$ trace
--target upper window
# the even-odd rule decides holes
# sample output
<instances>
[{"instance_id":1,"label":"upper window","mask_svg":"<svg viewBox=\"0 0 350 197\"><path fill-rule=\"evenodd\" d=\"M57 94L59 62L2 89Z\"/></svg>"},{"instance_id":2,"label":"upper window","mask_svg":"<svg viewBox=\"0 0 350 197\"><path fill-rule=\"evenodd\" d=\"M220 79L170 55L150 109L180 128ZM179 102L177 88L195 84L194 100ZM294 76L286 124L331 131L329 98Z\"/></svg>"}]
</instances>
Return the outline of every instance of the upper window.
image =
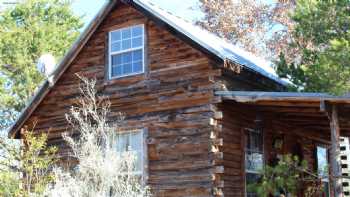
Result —
<instances>
[{"instance_id":1,"label":"upper window","mask_svg":"<svg viewBox=\"0 0 350 197\"><path fill-rule=\"evenodd\" d=\"M144 72L144 25L137 25L109 32L109 79L132 75L137 74Z\"/></svg>"}]
</instances>

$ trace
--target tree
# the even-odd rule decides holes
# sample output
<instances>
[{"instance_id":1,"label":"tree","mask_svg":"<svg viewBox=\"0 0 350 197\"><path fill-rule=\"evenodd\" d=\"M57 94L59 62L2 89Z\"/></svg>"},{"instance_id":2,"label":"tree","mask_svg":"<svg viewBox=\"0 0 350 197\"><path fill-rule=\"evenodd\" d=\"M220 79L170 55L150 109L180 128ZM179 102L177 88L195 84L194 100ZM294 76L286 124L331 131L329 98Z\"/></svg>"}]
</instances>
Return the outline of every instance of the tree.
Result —
<instances>
[{"instance_id":1,"label":"tree","mask_svg":"<svg viewBox=\"0 0 350 197\"><path fill-rule=\"evenodd\" d=\"M289 48L296 48L302 52L300 57L291 62L286 61L286 55L282 53L278 62L277 71L280 76L289 78L295 85L298 88L303 91L314 91L327 92L339 95L348 93L350 89L350 11L350 0L328 1L304 0L299 0L296 5L296 9L292 17L296 25L293 32L294 42L290 43Z\"/></svg>"},{"instance_id":2,"label":"tree","mask_svg":"<svg viewBox=\"0 0 350 197\"><path fill-rule=\"evenodd\" d=\"M71 158L76 160L77 164L72 171L68 171L59 167L54 169L56 180L47 191L47 196L60 197L93 197L97 196L104 197L145 197L150 196L148 188L142 186L140 178L132 174L135 169L135 154L128 152L122 153L118 152L116 147L118 142L117 133L119 130L118 123L123 120L121 115L119 121L110 123L108 120L109 108L110 104L107 98L98 95L95 87L96 81L82 78L83 82L80 89L83 96L79 100L78 106L72 107L70 112L67 116L67 120L73 128L72 135L65 134L63 137L72 151ZM78 132L80 137L73 137L76 132Z\"/></svg>"},{"instance_id":3,"label":"tree","mask_svg":"<svg viewBox=\"0 0 350 197\"><path fill-rule=\"evenodd\" d=\"M303 195L308 197L315 196L320 196L322 192L322 184L321 179L325 177L318 177L317 173L313 173L309 172L307 163L305 160L301 161L297 158L299 157L288 155L283 155L283 158L279 161L277 165L273 166L265 165L261 172L261 179L259 182L248 185L248 190L255 193L259 196L264 197L271 195L277 196L281 194L285 196L298 196L298 192L303 191Z\"/></svg>"},{"instance_id":4,"label":"tree","mask_svg":"<svg viewBox=\"0 0 350 197\"><path fill-rule=\"evenodd\" d=\"M31 96L43 78L37 70L36 65L37 60L42 54L49 53L60 59L76 39L79 34L79 30L82 26L81 18L74 15L70 6L72 2L65 0L24 0L12 7L0 13L0 105L0 126L5 127L12 123L17 113L24 107L26 102Z\"/></svg>"},{"instance_id":5,"label":"tree","mask_svg":"<svg viewBox=\"0 0 350 197\"><path fill-rule=\"evenodd\" d=\"M4 197L10 197L15 196L19 189L19 181L15 173L11 172L0 171L0 195Z\"/></svg>"},{"instance_id":6,"label":"tree","mask_svg":"<svg viewBox=\"0 0 350 197\"><path fill-rule=\"evenodd\" d=\"M274 3L267 1L245 0L236 1L228 0L200 0L200 7L206 16L198 22L201 26L210 31L215 33L231 42L240 46L253 53L268 59L275 59L283 51L289 59L293 59L298 52L294 50L292 51L286 49L286 47L291 40L291 32L294 28L294 22L290 19L289 14L295 8L295 3L293 0L281 1Z\"/></svg>"},{"instance_id":7,"label":"tree","mask_svg":"<svg viewBox=\"0 0 350 197\"><path fill-rule=\"evenodd\" d=\"M47 134L35 135L31 130L22 132L24 140L21 146L14 143L9 143L5 137L0 137L0 196L8 197L16 196L20 197L39 196L43 194L48 183L50 183L53 179L53 174L51 170L57 160L55 158L57 149L54 147L49 147L47 144Z\"/></svg>"}]
</instances>

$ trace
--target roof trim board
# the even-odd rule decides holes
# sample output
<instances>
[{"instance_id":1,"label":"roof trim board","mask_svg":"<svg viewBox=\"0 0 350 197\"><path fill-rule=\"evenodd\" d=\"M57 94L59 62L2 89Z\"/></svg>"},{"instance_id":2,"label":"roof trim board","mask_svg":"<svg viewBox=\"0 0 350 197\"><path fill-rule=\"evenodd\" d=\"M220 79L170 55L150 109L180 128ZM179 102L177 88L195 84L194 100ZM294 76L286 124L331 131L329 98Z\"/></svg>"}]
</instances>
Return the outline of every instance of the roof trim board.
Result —
<instances>
[{"instance_id":1,"label":"roof trim board","mask_svg":"<svg viewBox=\"0 0 350 197\"><path fill-rule=\"evenodd\" d=\"M310 93L288 92L270 92L248 91L216 91L214 95L222 96L224 100L235 100L236 102L247 103L267 102L271 101L278 102L289 102L287 101L296 102L327 102L337 104L335 103L344 104L350 104L350 97L346 96L333 96L328 94L322 93Z\"/></svg>"}]
</instances>

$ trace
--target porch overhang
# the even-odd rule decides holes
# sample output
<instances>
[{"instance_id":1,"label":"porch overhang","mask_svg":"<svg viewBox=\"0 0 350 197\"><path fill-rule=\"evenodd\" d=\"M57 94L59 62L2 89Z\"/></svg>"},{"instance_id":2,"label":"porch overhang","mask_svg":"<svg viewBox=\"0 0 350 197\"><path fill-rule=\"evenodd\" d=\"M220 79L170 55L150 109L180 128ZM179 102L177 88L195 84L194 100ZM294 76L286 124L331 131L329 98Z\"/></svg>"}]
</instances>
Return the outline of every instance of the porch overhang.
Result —
<instances>
[{"instance_id":1,"label":"porch overhang","mask_svg":"<svg viewBox=\"0 0 350 197\"><path fill-rule=\"evenodd\" d=\"M340 136L350 137L350 97L342 96L339 97L321 93L269 92L234 91L233 91L215 91L216 96L220 96L223 101L223 104L233 104L237 105L242 109L253 109L260 113L265 113L272 116L276 119L295 128L300 129L301 133L306 133L305 137L310 137L310 134L315 140L314 136L321 133L327 136L326 141L330 142L330 165L331 172L330 179L332 183L333 192L334 196L338 197L342 196L342 176L340 156ZM243 105L245 108L240 107Z\"/></svg>"},{"instance_id":2,"label":"porch overhang","mask_svg":"<svg viewBox=\"0 0 350 197\"><path fill-rule=\"evenodd\" d=\"M220 97L225 102L230 102L243 104L247 106L252 106L256 109L262 112L274 113L278 119L304 129L309 129L330 132L330 111L333 106L336 106L338 113L340 132L341 136L350 137L350 97L340 96L334 96L322 93L306 93L284 92L234 91L216 91L215 94Z\"/></svg>"}]
</instances>

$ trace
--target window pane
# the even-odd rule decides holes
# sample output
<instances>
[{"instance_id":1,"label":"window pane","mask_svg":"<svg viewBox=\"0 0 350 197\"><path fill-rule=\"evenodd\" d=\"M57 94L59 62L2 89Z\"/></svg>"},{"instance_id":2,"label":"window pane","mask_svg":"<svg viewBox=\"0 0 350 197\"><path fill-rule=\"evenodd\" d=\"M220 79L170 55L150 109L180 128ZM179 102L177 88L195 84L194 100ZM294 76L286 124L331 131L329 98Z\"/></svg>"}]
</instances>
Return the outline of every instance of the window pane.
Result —
<instances>
[{"instance_id":1,"label":"window pane","mask_svg":"<svg viewBox=\"0 0 350 197\"><path fill-rule=\"evenodd\" d=\"M132 41L132 45L133 49L135 47L141 47L142 45L142 37L135 37L137 38L133 38Z\"/></svg>"},{"instance_id":2,"label":"window pane","mask_svg":"<svg viewBox=\"0 0 350 197\"><path fill-rule=\"evenodd\" d=\"M257 172L263 168L263 154L255 152L247 151L246 152L246 165L245 163L246 170L253 171L253 172Z\"/></svg>"},{"instance_id":3,"label":"window pane","mask_svg":"<svg viewBox=\"0 0 350 197\"><path fill-rule=\"evenodd\" d=\"M246 148L253 151L262 152L263 147L263 143L262 136L259 132L255 131L249 131L246 144L247 146Z\"/></svg>"},{"instance_id":4,"label":"window pane","mask_svg":"<svg viewBox=\"0 0 350 197\"><path fill-rule=\"evenodd\" d=\"M122 43L122 50L130 49L131 47L131 39L125 39L127 40L123 40Z\"/></svg>"},{"instance_id":5,"label":"window pane","mask_svg":"<svg viewBox=\"0 0 350 197\"><path fill-rule=\"evenodd\" d=\"M114 52L120 51L121 49L121 42L117 41L119 42L112 43L111 47L111 51Z\"/></svg>"},{"instance_id":6,"label":"window pane","mask_svg":"<svg viewBox=\"0 0 350 197\"><path fill-rule=\"evenodd\" d=\"M317 167L318 175L322 178L327 178L328 176L328 162L327 153L327 149L319 146L317 148Z\"/></svg>"},{"instance_id":7,"label":"window pane","mask_svg":"<svg viewBox=\"0 0 350 197\"><path fill-rule=\"evenodd\" d=\"M122 39L126 39L131 38L131 29L129 28L125 29L123 29L122 32Z\"/></svg>"},{"instance_id":8,"label":"window pane","mask_svg":"<svg viewBox=\"0 0 350 197\"><path fill-rule=\"evenodd\" d=\"M134 62L133 65L133 72L142 72L143 71L143 67L142 62Z\"/></svg>"},{"instance_id":9,"label":"window pane","mask_svg":"<svg viewBox=\"0 0 350 197\"><path fill-rule=\"evenodd\" d=\"M111 41L113 42L119 40L121 40L121 32L119 31L113 31L115 32L111 32Z\"/></svg>"},{"instance_id":10,"label":"window pane","mask_svg":"<svg viewBox=\"0 0 350 197\"><path fill-rule=\"evenodd\" d=\"M141 72L143 71L142 54L142 50L136 50L138 51L133 51L115 55L112 56L112 63L111 61L112 66L121 66L117 68L112 67L112 76L119 76L128 74L132 73Z\"/></svg>"},{"instance_id":11,"label":"window pane","mask_svg":"<svg viewBox=\"0 0 350 197\"><path fill-rule=\"evenodd\" d=\"M122 66L116 66L112 67L112 76L115 76L122 75Z\"/></svg>"},{"instance_id":12,"label":"window pane","mask_svg":"<svg viewBox=\"0 0 350 197\"><path fill-rule=\"evenodd\" d=\"M142 34L142 28L143 30L142 26L135 26L134 28L133 26L132 33L133 38L134 37L141 36Z\"/></svg>"},{"instance_id":13,"label":"window pane","mask_svg":"<svg viewBox=\"0 0 350 197\"><path fill-rule=\"evenodd\" d=\"M120 65L121 63L121 55L113 55L112 58L112 65Z\"/></svg>"},{"instance_id":14,"label":"window pane","mask_svg":"<svg viewBox=\"0 0 350 197\"><path fill-rule=\"evenodd\" d=\"M131 140L130 138L131 144L132 151L133 150L138 151L142 151L142 133L140 132L135 132L137 133L132 133L131 136Z\"/></svg>"},{"instance_id":15,"label":"window pane","mask_svg":"<svg viewBox=\"0 0 350 197\"><path fill-rule=\"evenodd\" d=\"M136 154L136 156L135 167L136 171L142 171L143 167L142 166L142 159L143 161L142 157L142 155L143 157L142 152L138 151Z\"/></svg>"},{"instance_id":16,"label":"window pane","mask_svg":"<svg viewBox=\"0 0 350 197\"><path fill-rule=\"evenodd\" d=\"M123 74L128 74L132 73L132 64L124 64L123 67Z\"/></svg>"},{"instance_id":17,"label":"window pane","mask_svg":"<svg viewBox=\"0 0 350 197\"><path fill-rule=\"evenodd\" d=\"M137 51L133 51L132 55L133 57L132 56L133 60L134 61L142 61L142 50L135 50Z\"/></svg>"},{"instance_id":18,"label":"window pane","mask_svg":"<svg viewBox=\"0 0 350 197\"><path fill-rule=\"evenodd\" d=\"M133 62L132 61L132 52L129 52L121 54L122 56L122 63L124 64Z\"/></svg>"},{"instance_id":19,"label":"window pane","mask_svg":"<svg viewBox=\"0 0 350 197\"><path fill-rule=\"evenodd\" d=\"M118 139L117 144L117 151L119 152L123 152L127 151L127 135L123 134L122 134L118 136L117 141Z\"/></svg>"}]
</instances>

